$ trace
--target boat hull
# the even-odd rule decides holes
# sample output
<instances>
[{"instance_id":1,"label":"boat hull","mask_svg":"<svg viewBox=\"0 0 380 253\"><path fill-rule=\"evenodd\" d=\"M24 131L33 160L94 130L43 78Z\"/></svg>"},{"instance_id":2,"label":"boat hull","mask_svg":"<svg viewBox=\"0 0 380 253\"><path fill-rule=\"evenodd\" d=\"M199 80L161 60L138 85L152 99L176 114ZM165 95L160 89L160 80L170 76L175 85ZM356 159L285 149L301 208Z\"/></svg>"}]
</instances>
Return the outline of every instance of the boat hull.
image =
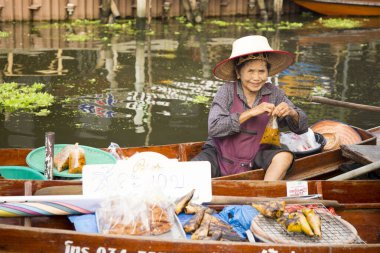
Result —
<instances>
[{"instance_id":1,"label":"boat hull","mask_svg":"<svg viewBox=\"0 0 380 253\"><path fill-rule=\"evenodd\" d=\"M376 221L380 220L380 184L373 180L363 180L359 181L308 181L309 194L319 193L327 200L335 199L342 206L336 209L337 214L355 227L359 235L368 244L345 244L325 245L315 244L305 245L301 244L291 245L268 243L230 242L221 242L182 240L159 239L152 237L105 235L75 232L73 226L66 216L57 216L0 218L0 249L4 252L87 252L91 253L108 252L122 253L139 252L170 252L174 253L193 252L281 252L289 253L293 252L302 253L339 253L380 252L380 247L378 235L380 231L380 224ZM214 196L275 197L286 196L286 182L242 181L220 181L212 182ZM0 196L10 195L15 196L24 194L25 184L31 184L32 194L46 187L75 185L80 186L82 182L64 181L0 180ZM371 189L371 194L368 194L368 189Z\"/></svg>"},{"instance_id":2,"label":"boat hull","mask_svg":"<svg viewBox=\"0 0 380 253\"><path fill-rule=\"evenodd\" d=\"M305 8L324 15L331 16L380 16L380 1L362 1L358 0L344 1L339 1L317 0L292 0L297 4Z\"/></svg>"}]
</instances>

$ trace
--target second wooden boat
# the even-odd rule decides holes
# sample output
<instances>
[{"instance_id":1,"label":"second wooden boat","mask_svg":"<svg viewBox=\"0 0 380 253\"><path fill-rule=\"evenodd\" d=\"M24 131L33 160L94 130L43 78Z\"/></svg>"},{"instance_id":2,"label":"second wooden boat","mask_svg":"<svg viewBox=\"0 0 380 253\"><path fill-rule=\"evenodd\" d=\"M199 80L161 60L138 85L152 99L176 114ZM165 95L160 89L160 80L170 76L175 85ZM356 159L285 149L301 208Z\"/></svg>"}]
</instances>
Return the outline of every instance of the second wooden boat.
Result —
<instances>
[{"instance_id":1,"label":"second wooden boat","mask_svg":"<svg viewBox=\"0 0 380 253\"><path fill-rule=\"evenodd\" d=\"M328 176L333 176L340 173L339 170L340 165L348 161L348 159L343 157L340 149L333 149L335 150L326 151L298 159L296 159L293 170L286 176L285 180L325 179ZM190 161L194 156L200 152L203 142L189 142L191 143L170 144L166 145L142 147L134 147L122 148L123 154L128 157L138 152L156 152L164 155L169 158L175 158L181 161ZM27 166L26 159L27 155L34 149L26 148L13 149L0 149L0 166ZM245 180L260 180L264 179L264 169L257 169L259 170L250 171L233 175L218 178L218 179ZM357 127L353 127L361 137L362 141L356 144L365 145L376 145L376 137L371 131L367 131Z\"/></svg>"},{"instance_id":2,"label":"second wooden boat","mask_svg":"<svg viewBox=\"0 0 380 253\"><path fill-rule=\"evenodd\" d=\"M376 0L349 0L345 1L341 0L291 0L301 6L312 11L325 15L334 16L380 16L380 1Z\"/></svg>"}]
</instances>

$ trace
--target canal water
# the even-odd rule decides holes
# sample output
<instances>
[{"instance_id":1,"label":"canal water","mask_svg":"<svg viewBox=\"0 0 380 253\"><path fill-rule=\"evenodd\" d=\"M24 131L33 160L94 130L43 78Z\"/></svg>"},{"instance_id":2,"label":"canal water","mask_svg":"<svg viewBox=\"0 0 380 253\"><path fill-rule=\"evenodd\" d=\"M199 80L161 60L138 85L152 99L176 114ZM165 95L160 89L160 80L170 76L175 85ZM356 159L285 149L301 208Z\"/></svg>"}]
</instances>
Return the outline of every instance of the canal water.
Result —
<instances>
[{"instance_id":1,"label":"canal water","mask_svg":"<svg viewBox=\"0 0 380 253\"><path fill-rule=\"evenodd\" d=\"M242 36L257 34L265 35L274 49L286 50L296 54L296 63L270 80L281 87L292 100L308 114L310 125L322 119L333 119L365 129L377 126L380 122L379 113L312 103L307 98L312 95L322 96L342 101L380 106L380 18L363 18L343 20L327 27L329 18L310 17L282 18L289 23L272 24L249 18L209 19L202 25L194 26L187 24L181 19L153 20L149 31L136 33L132 20L122 20L116 25L107 26L85 22L77 22L72 24L56 23L4 23L0 25L0 83L15 82L27 87L35 83L45 83L44 91L54 96L54 103L47 108L48 112L0 109L0 148L15 147L38 147L44 145L45 132L55 132L56 143L76 143L96 147L108 147L113 141L123 147L202 141L207 138L207 120L209 107L215 93L222 83L213 77L212 70L217 62L230 56L232 41ZM351 21L352 27L338 27Z\"/></svg>"}]
</instances>

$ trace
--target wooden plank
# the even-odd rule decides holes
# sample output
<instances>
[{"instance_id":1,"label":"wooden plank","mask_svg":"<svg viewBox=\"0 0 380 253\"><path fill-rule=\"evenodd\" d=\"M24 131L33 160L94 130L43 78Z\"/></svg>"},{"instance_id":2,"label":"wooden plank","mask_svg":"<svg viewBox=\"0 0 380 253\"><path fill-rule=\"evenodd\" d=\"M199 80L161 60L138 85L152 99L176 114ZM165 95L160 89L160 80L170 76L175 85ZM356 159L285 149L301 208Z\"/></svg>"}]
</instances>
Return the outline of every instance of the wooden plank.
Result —
<instances>
[{"instance_id":1,"label":"wooden plank","mask_svg":"<svg viewBox=\"0 0 380 253\"><path fill-rule=\"evenodd\" d=\"M342 154L343 156L361 164L368 164L380 160L380 146L378 145L343 145L341 146Z\"/></svg>"}]
</instances>

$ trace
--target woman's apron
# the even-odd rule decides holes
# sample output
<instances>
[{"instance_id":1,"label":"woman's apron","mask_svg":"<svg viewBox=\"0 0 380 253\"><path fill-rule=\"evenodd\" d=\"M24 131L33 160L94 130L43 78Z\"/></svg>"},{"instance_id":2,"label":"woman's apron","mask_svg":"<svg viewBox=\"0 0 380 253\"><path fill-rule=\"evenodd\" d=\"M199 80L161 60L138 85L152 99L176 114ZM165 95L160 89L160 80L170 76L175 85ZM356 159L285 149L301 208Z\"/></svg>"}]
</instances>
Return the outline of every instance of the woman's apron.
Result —
<instances>
[{"instance_id":1,"label":"woman's apron","mask_svg":"<svg viewBox=\"0 0 380 253\"><path fill-rule=\"evenodd\" d=\"M261 139L265 129L265 127L269 120L269 117L267 113L263 113L263 114L253 117L241 124L240 129L240 133L220 138L213 138L215 146L218 152L217 158L220 170L222 176L227 175L234 174L250 170L253 166L252 162L256 155L259 149ZM233 103L230 110L230 113L241 113L245 111L244 102L237 96L237 84L235 81L234 86L234 94ZM265 102L269 102L269 94L262 97L259 103Z\"/></svg>"}]
</instances>

